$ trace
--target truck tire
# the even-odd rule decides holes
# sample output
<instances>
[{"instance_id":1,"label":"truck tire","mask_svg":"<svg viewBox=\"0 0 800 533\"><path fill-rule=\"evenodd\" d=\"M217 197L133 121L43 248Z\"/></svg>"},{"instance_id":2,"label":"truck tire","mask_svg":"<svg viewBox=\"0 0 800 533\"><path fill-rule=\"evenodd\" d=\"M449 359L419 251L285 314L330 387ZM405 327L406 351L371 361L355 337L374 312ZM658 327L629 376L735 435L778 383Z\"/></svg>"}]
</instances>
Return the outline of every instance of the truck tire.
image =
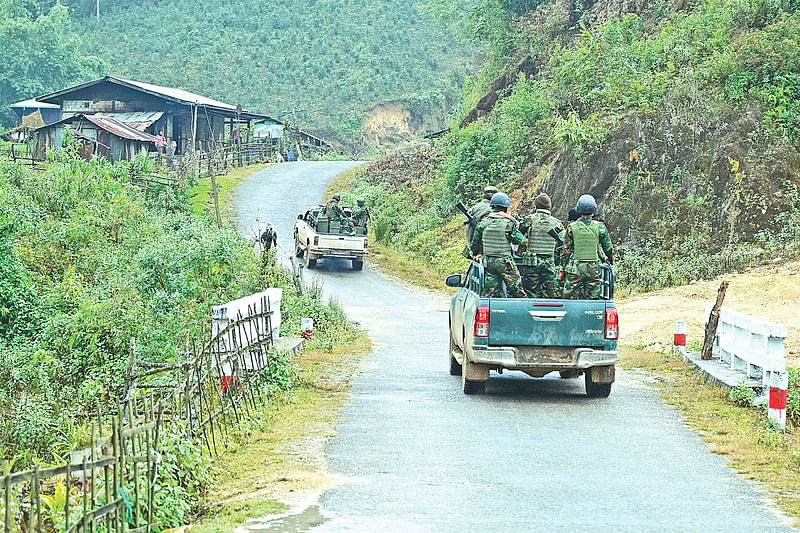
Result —
<instances>
[{"instance_id":1,"label":"truck tire","mask_svg":"<svg viewBox=\"0 0 800 533\"><path fill-rule=\"evenodd\" d=\"M465 354L463 359L462 372L461 371L462 379L462 389L463 393L468 395L479 394L483 394L486 389L486 381L475 381L466 379L467 372L465 368L475 363L470 363Z\"/></svg>"},{"instance_id":2,"label":"truck tire","mask_svg":"<svg viewBox=\"0 0 800 533\"><path fill-rule=\"evenodd\" d=\"M310 252L306 257L306 268L310 269L314 269L316 266L317 260L315 259L311 259Z\"/></svg>"},{"instance_id":3,"label":"truck tire","mask_svg":"<svg viewBox=\"0 0 800 533\"><path fill-rule=\"evenodd\" d=\"M612 386L612 383L597 383L592 380L591 376L592 372L588 370L584 373L586 393L589 397L596 398L607 398L610 394Z\"/></svg>"},{"instance_id":4,"label":"truck tire","mask_svg":"<svg viewBox=\"0 0 800 533\"><path fill-rule=\"evenodd\" d=\"M352 266L353 270L357 271L361 271L363 268L363 260L354 260L356 259L352 260Z\"/></svg>"},{"instance_id":5,"label":"truck tire","mask_svg":"<svg viewBox=\"0 0 800 533\"><path fill-rule=\"evenodd\" d=\"M450 375L455 376L462 376L462 366L456 359L453 355L453 352L455 347L451 336L450 335L449 349L449 371Z\"/></svg>"},{"instance_id":6,"label":"truck tire","mask_svg":"<svg viewBox=\"0 0 800 533\"><path fill-rule=\"evenodd\" d=\"M302 258L304 255L304 250L297 239L295 239L295 256L298 258Z\"/></svg>"},{"instance_id":7,"label":"truck tire","mask_svg":"<svg viewBox=\"0 0 800 533\"><path fill-rule=\"evenodd\" d=\"M580 374L581 373L577 370L566 370L562 371L559 371L559 374L562 379L572 379L577 378Z\"/></svg>"}]
</instances>

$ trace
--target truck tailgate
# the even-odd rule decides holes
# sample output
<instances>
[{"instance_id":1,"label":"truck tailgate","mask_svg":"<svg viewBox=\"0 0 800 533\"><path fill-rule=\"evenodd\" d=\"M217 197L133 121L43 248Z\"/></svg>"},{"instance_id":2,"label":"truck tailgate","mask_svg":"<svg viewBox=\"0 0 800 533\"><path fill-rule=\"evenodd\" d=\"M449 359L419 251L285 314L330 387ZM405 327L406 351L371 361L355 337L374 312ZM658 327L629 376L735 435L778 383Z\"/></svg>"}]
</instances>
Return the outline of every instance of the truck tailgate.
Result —
<instances>
[{"instance_id":1,"label":"truck tailgate","mask_svg":"<svg viewBox=\"0 0 800 533\"><path fill-rule=\"evenodd\" d=\"M606 301L602 300L508 299L504 298L491 298L489 302L490 312L489 345L602 347L605 340L605 319Z\"/></svg>"},{"instance_id":2,"label":"truck tailgate","mask_svg":"<svg viewBox=\"0 0 800 533\"><path fill-rule=\"evenodd\" d=\"M363 250L366 248L364 244L366 237L361 237L342 235L329 235L319 234L319 243L315 246L322 248L338 250Z\"/></svg>"}]
</instances>

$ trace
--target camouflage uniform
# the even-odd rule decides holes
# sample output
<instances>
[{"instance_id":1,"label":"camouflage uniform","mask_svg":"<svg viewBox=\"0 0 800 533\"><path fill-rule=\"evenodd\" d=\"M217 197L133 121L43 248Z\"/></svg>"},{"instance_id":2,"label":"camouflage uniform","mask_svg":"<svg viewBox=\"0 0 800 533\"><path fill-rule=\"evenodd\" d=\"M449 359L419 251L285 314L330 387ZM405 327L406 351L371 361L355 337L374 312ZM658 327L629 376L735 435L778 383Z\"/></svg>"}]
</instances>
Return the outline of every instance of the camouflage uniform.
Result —
<instances>
[{"instance_id":1,"label":"camouflage uniform","mask_svg":"<svg viewBox=\"0 0 800 533\"><path fill-rule=\"evenodd\" d=\"M556 241L549 233L552 229L559 233L564 229L561 221L552 216L548 209L537 209L535 213L526 217L521 224L520 230L526 236L527 240L523 254L522 281L522 285L529 298L554 298L556 294L556 267L554 259Z\"/></svg>"},{"instance_id":2,"label":"camouflage uniform","mask_svg":"<svg viewBox=\"0 0 800 533\"><path fill-rule=\"evenodd\" d=\"M369 210L365 207L358 207L353 214L353 220L356 226L366 226L367 222L369 218Z\"/></svg>"},{"instance_id":3,"label":"camouflage uniform","mask_svg":"<svg viewBox=\"0 0 800 533\"><path fill-rule=\"evenodd\" d=\"M355 230L352 222L344 213L338 202L334 200L329 200L323 211L330 221L337 221L341 223L341 230L351 232Z\"/></svg>"},{"instance_id":4,"label":"camouflage uniform","mask_svg":"<svg viewBox=\"0 0 800 533\"><path fill-rule=\"evenodd\" d=\"M485 292L487 297L506 297L502 287L504 282L509 293L515 297L525 297L525 293L520 285L521 281L519 273L513 259L512 243L517 244L525 243L526 239L518 230L515 222L504 213L493 212L477 225L471 244L471 249L477 255L484 254L485 280Z\"/></svg>"},{"instance_id":5,"label":"camouflage uniform","mask_svg":"<svg viewBox=\"0 0 800 533\"><path fill-rule=\"evenodd\" d=\"M491 213L491 208L489 205L489 199L483 198L469 209L469 214L479 223L487 217ZM471 242L477 227L467 220L466 225L466 239L467 243L462 254L463 255L468 258L472 258L474 255L471 248Z\"/></svg>"},{"instance_id":6,"label":"camouflage uniform","mask_svg":"<svg viewBox=\"0 0 800 533\"><path fill-rule=\"evenodd\" d=\"M565 267L566 278L563 293L563 298L574 299L600 299L601 295L600 279L602 274L599 267L600 249L611 260L613 256L613 250L610 237L603 223L584 217L569 225L566 233L564 251L572 256Z\"/></svg>"}]
</instances>

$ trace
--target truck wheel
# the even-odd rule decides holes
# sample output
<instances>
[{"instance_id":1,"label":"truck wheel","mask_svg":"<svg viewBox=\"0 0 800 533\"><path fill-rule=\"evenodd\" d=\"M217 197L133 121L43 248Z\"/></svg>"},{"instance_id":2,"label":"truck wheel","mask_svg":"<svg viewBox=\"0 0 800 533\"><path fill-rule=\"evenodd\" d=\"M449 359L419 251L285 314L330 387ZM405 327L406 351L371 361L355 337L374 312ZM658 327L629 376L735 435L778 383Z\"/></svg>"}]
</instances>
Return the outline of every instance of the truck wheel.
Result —
<instances>
[{"instance_id":1,"label":"truck wheel","mask_svg":"<svg viewBox=\"0 0 800 533\"><path fill-rule=\"evenodd\" d=\"M467 371L468 367L475 363L470 363L465 354L463 359L462 372L461 371L462 379L462 389L463 393L468 395L479 394L483 394L486 389L486 381L475 381L466 379Z\"/></svg>"},{"instance_id":2,"label":"truck wheel","mask_svg":"<svg viewBox=\"0 0 800 533\"><path fill-rule=\"evenodd\" d=\"M572 379L577 378L580 374L581 373L577 370L566 370L562 371L559 371L559 374L562 379Z\"/></svg>"},{"instance_id":3,"label":"truck wheel","mask_svg":"<svg viewBox=\"0 0 800 533\"><path fill-rule=\"evenodd\" d=\"M304 254L304 250L303 249L300 245L299 241L295 240L295 256L299 258L302 258Z\"/></svg>"},{"instance_id":4,"label":"truck wheel","mask_svg":"<svg viewBox=\"0 0 800 533\"><path fill-rule=\"evenodd\" d=\"M597 383L591 380L591 371L587 370L584 374L585 378L585 383L586 393L589 397L596 398L606 398L610 395L612 383Z\"/></svg>"},{"instance_id":5,"label":"truck wheel","mask_svg":"<svg viewBox=\"0 0 800 533\"><path fill-rule=\"evenodd\" d=\"M450 375L454 376L458 376L462 375L462 366L456 359L453 354L454 348L454 344L451 335L449 345L450 349L449 352L449 371Z\"/></svg>"},{"instance_id":6,"label":"truck wheel","mask_svg":"<svg viewBox=\"0 0 800 533\"><path fill-rule=\"evenodd\" d=\"M352 264L353 270L357 271L361 271L363 268L363 260L354 260L356 259L352 260Z\"/></svg>"},{"instance_id":7,"label":"truck wheel","mask_svg":"<svg viewBox=\"0 0 800 533\"><path fill-rule=\"evenodd\" d=\"M317 260L315 259L311 259L311 256L309 252L306 257L306 268L310 269L314 269L316 266Z\"/></svg>"}]
</instances>

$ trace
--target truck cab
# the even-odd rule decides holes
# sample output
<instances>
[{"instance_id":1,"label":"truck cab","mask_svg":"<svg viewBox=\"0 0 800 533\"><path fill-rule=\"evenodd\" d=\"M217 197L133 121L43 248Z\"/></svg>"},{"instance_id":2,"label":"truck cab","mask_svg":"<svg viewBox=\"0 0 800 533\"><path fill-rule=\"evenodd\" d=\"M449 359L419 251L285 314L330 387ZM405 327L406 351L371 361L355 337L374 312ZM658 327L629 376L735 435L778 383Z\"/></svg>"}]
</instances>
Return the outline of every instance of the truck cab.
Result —
<instances>
[{"instance_id":1,"label":"truck cab","mask_svg":"<svg viewBox=\"0 0 800 533\"><path fill-rule=\"evenodd\" d=\"M487 298L484 291L485 272L481 263L473 261L465 275L454 275L447 278L447 286L460 288L451 301L449 316L450 332L449 367L451 375L462 375L462 391L467 394L483 393L491 371L519 370L537 378L557 371L562 378L575 378L584 374L587 395L594 397L608 397L615 378L619 329L618 313L613 301L614 289L613 268L603 264L602 300L586 300L511 298Z\"/></svg>"},{"instance_id":2,"label":"truck cab","mask_svg":"<svg viewBox=\"0 0 800 533\"><path fill-rule=\"evenodd\" d=\"M364 261L368 254L368 241L366 225L354 227L352 231L337 220L329 220L324 213L324 206L320 205L312 208L303 213L298 215L294 230L295 248L295 255L299 258L305 257L305 264L307 268L315 268L318 260L328 258L351 260L353 270L362 270Z\"/></svg>"}]
</instances>

